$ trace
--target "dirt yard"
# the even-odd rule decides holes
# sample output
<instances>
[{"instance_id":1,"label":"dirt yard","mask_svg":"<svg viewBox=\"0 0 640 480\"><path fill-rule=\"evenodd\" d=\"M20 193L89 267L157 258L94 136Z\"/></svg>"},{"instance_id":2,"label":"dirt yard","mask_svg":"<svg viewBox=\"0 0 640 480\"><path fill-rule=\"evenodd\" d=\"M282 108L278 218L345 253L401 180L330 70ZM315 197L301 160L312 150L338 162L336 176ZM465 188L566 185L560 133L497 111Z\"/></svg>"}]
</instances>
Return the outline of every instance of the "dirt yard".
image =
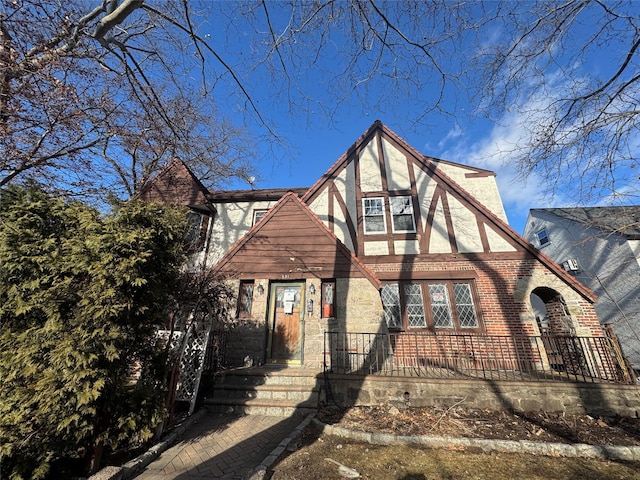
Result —
<instances>
[{"instance_id":1,"label":"dirt yard","mask_svg":"<svg viewBox=\"0 0 640 480\"><path fill-rule=\"evenodd\" d=\"M297 450L284 457L269 473L272 480L291 480L360 478L367 480L510 480L514 478L525 478L529 480L579 479L600 480L640 480L640 462L616 462L592 459L549 457L508 453L485 453L477 449L455 450L437 450L399 445L393 446L377 446L321 434L311 426L304 431ZM514 414L484 410L465 409L461 407L400 409L386 406L335 410L321 410L316 417L323 422L359 431L375 431L405 435L440 435L495 439L540 441L605 445L640 445L640 419L596 418L584 415Z\"/></svg>"}]
</instances>

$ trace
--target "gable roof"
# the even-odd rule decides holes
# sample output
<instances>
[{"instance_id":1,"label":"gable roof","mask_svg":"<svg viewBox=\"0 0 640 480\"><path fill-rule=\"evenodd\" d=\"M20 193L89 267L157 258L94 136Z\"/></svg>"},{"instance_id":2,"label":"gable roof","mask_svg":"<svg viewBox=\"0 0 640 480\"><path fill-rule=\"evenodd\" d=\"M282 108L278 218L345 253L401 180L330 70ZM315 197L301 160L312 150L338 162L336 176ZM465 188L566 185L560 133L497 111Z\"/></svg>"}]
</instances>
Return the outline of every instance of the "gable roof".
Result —
<instances>
[{"instance_id":1,"label":"gable roof","mask_svg":"<svg viewBox=\"0 0 640 480\"><path fill-rule=\"evenodd\" d=\"M321 190L322 186L335 177L338 172L349 162L353 154L357 152L363 148L375 134L377 131L381 131L394 140L417 159L422 159L437 163L443 163L462 167L475 171L470 175L487 176L495 176L495 172L458 163L426 156L416 150L388 127L379 120L376 120L339 158L308 190L302 199L308 203L319 190Z\"/></svg>"},{"instance_id":2,"label":"gable roof","mask_svg":"<svg viewBox=\"0 0 640 480\"><path fill-rule=\"evenodd\" d=\"M182 160L176 157L155 176L144 184L137 194L133 197L144 201L157 202L172 205L180 205L202 210L210 210L208 198L207 199L208 190L193 173Z\"/></svg>"},{"instance_id":3,"label":"gable roof","mask_svg":"<svg viewBox=\"0 0 640 480\"><path fill-rule=\"evenodd\" d=\"M303 188L285 188L263 189L237 190L219 190L207 193L207 198L214 203L225 203L241 201L271 201L281 199L287 192L293 192L300 197L308 190L308 186Z\"/></svg>"},{"instance_id":4,"label":"gable roof","mask_svg":"<svg viewBox=\"0 0 640 480\"><path fill-rule=\"evenodd\" d=\"M291 278L367 278L378 290L381 286L380 281L322 222L298 197L295 192L289 192L243 237L231 248L215 266L215 271L237 278L282 278L287 275Z\"/></svg>"},{"instance_id":5,"label":"gable roof","mask_svg":"<svg viewBox=\"0 0 640 480\"><path fill-rule=\"evenodd\" d=\"M634 239L640 239L640 206L611 206L607 207L586 207L531 209L531 212L545 212L580 224L586 227L593 227L603 230L604 232L622 234Z\"/></svg>"},{"instance_id":6,"label":"gable roof","mask_svg":"<svg viewBox=\"0 0 640 480\"><path fill-rule=\"evenodd\" d=\"M473 170L472 176L482 176L495 175L494 172L438 159L421 154L393 131L377 119L369 128L329 169L307 192L301 200L310 204L318 193L328 182L337 177L339 173L371 139L376 133L380 132L393 140L420 164L433 178L439 182L461 202L479 214L486 223L516 248L531 255L552 271L579 294L589 301L595 302L596 297L593 292L578 281L553 260L521 236L509 225L497 216L437 166L441 163L452 165L458 165L466 169Z\"/></svg>"}]
</instances>

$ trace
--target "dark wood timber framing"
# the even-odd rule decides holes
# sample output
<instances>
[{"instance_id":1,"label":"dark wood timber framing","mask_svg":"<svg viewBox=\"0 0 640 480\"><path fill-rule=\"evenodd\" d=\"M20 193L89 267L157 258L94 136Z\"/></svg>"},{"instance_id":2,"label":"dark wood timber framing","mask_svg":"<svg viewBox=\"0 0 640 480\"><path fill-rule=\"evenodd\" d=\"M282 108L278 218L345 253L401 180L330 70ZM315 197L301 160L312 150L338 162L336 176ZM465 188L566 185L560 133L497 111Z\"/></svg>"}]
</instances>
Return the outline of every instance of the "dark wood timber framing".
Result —
<instances>
[{"instance_id":1,"label":"dark wood timber framing","mask_svg":"<svg viewBox=\"0 0 640 480\"><path fill-rule=\"evenodd\" d=\"M327 188L330 199L328 217L330 231L335 231L335 208L339 205L347 221L347 225L354 247L354 254L367 263L382 263L406 260L407 255L396 255L393 248L395 240L410 240L419 238L420 252L429 252L432 223L438 202L442 203L451 251L449 255L422 253L413 256L417 260L428 258L458 258L465 257L476 260L483 258L496 260L502 258L537 258L587 299L593 300L593 293L578 282L558 265L515 232L509 225L490 211L450 177L438 168L439 164L458 166L471 171L465 174L467 178L494 176L494 172L470 167L420 154L381 122L376 121L301 198L305 203L310 204ZM383 138L405 155L410 178L410 191L392 193L411 195L414 200L414 216L416 223L416 234L398 234L364 235L362 198L378 196L389 199L386 160L382 144ZM482 252L459 253L449 203L449 195L475 215ZM360 188L361 182L359 159L360 154L372 140L376 141L383 192L362 192ZM355 221L349 225L349 218L346 199L342 198L338 188L333 187L335 180L351 161L354 165L356 209L357 213ZM420 207L417 203L418 195L414 168L419 168L432 178L437 184L426 215L426 225L422 225ZM387 241L389 255L364 256L364 241ZM491 252L487 228L513 247L514 252ZM390 213L385 210L388 232L392 232Z\"/></svg>"}]
</instances>

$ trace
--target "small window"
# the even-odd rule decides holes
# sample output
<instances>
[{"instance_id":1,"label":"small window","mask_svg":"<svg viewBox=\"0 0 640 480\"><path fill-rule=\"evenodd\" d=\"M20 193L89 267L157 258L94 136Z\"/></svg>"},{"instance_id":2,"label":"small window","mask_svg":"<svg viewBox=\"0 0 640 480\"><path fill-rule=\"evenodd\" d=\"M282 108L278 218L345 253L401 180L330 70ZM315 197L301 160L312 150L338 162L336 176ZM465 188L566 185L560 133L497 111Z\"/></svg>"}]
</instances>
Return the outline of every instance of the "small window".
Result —
<instances>
[{"instance_id":1,"label":"small window","mask_svg":"<svg viewBox=\"0 0 640 480\"><path fill-rule=\"evenodd\" d=\"M254 281L241 281L238 299L238 317L242 318L246 318L251 316L253 296L254 286Z\"/></svg>"},{"instance_id":2,"label":"small window","mask_svg":"<svg viewBox=\"0 0 640 480\"><path fill-rule=\"evenodd\" d=\"M536 235L538 241L539 247L543 247L549 244L550 243L550 239L548 233L545 228L544 230L539 231Z\"/></svg>"},{"instance_id":3,"label":"small window","mask_svg":"<svg viewBox=\"0 0 640 480\"><path fill-rule=\"evenodd\" d=\"M374 198L363 198L363 205L364 231L367 234L375 234L386 233L386 224L384 206L384 198L380 197L376 197Z\"/></svg>"},{"instance_id":4,"label":"small window","mask_svg":"<svg viewBox=\"0 0 640 480\"><path fill-rule=\"evenodd\" d=\"M185 247L188 251L193 253L201 250L205 244L208 222L208 217L195 211L192 211L187 214L186 229L185 228L184 243Z\"/></svg>"},{"instance_id":5,"label":"small window","mask_svg":"<svg viewBox=\"0 0 640 480\"><path fill-rule=\"evenodd\" d=\"M195 243L199 239L202 222L202 215L196 212L189 212L187 215L187 220L185 237L185 241L187 244L191 244Z\"/></svg>"},{"instance_id":6,"label":"small window","mask_svg":"<svg viewBox=\"0 0 640 480\"><path fill-rule=\"evenodd\" d=\"M330 281L323 281L321 288L321 297L322 309L321 314L322 318L334 317L335 301L336 284L334 280Z\"/></svg>"},{"instance_id":7,"label":"small window","mask_svg":"<svg viewBox=\"0 0 640 480\"><path fill-rule=\"evenodd\" d=\"M394 233L411 233L416 231L412 199L410 196L396 196L389 199L393 230Z\"/></svg>"},{"instance_id":8,"label":"small window","mask_svg":"<svg viewBox=\"0 0 640 480\"><path fill-rule=\"evenodd\" d=\"M257 209L253 211L253 225L257 224L266 214L269 211L266 209Z\"/></svg>"}]
</instances>

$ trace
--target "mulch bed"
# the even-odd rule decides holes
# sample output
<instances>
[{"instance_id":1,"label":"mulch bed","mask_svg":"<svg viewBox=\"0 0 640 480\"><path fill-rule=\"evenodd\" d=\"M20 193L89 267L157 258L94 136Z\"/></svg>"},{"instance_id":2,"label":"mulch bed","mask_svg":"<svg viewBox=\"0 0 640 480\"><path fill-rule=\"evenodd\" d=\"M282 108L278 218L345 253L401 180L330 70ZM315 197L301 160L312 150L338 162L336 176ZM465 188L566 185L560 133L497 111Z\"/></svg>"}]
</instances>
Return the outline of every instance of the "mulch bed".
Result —
<instances>
[{"instance_id":1,"label":"mulch bed","mask_svg":"<svg viewBox=\"0 0 640 480\"><path fill-rule=\"evenodd\" d=\"M355 407L343 409L324 408L318 412L317 417L321 422L346 428L357 431L386 433L411 436L416 435L426 435L460 437L511 440L524 440L565 443L581 443L593 445L629 445L640 446L640 418L608 417L594 417L586 415L552 414L542 412L524 413L517 413L465 408L461 406L445 407L415 407L399 408L388 405L369 407Z\"/></svg>"}]
</instances>

